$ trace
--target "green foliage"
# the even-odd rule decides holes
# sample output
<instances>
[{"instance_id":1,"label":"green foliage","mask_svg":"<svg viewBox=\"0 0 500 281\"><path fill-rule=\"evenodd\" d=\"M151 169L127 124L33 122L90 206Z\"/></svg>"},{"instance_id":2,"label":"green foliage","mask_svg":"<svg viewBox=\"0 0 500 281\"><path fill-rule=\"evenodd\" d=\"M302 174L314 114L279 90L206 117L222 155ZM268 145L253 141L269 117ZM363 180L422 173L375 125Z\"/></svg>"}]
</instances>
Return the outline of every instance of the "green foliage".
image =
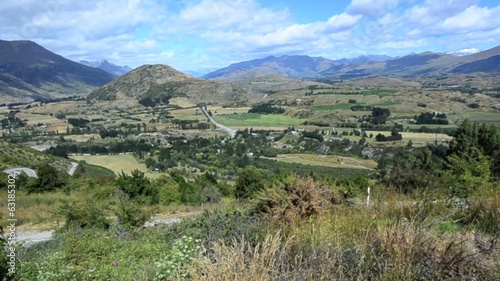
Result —
<instances>
[{"instance_id":1,"label":"green foliage","mask_svg":"<svg viewBox=\"0 0 500 281\"><path fill-rule=\"evenodd\" d=\"M67 182L67 175L63 175L63 173L58 172L54 167L47 163L45 163L38 167L37 172L37 176L36 180L30 181L28 185L26 186L26 190L30 193L38 193L42 192L51 191L63 187Z\"/></svg>"},{"instance_id":2,"label":"green foliage","mask_svg":"<svg viewBox=\"0 0 500 281\"><path fill-rule=\"evenodd\" d=\"M151 217L151 213L141 210L140 206L139 206L128 198L126 194L120 193L116 195L117 199L117 203L116 207L114 211L118 219L118 223L123 226L127 228L135 228L143 226Z\"/></svg>"},{"instance_id":3,"label":"green foliage","mask_svg":"<svg viewBox=\"0 0 500 281\"><path fill-rule=\"evenodd\" d=\"M249 113L270 114L281 114L285 112L285 109L281 107L275 107L270 104L265 103L263 104L254 105L248 112Z\"/></svg>"},{"instance_id":4,"label":"green foliage","mask_svg":"<svg viewBox=\"0 0 500 281\"><path fill-rule=\"evenodd\" d=\"M52 252L48 257L47 257L36 262L27 262L23 263L19 275L22 276L22 280L45 281L73 280L77 280L77 272L75 266L66 264L66 258L63 252Z\"/></svg>"},{"instance_id":5,"label":"green foliage","mask_svg":"<svg viewBox=\"0 0 500 281\"><path fill-rule=\"evenodd\" d=\"M202 192L203 192L202 197L203 195L202 200L204 202L213 203L217 203L221 201L222 196L218 189L213 185L209 185L211 184L204 186Z\"/></svg>"},{"instance_id":6,"label":"green foliage","mask_svg":"<svg viewBox=\"0 0 500 281\"><path fill-rule=\"evenodd\" d=\"M248 198L252 198L256 193L264 188L263 176L260 170L252 166L248 166L241 172L236 182L235 187L235 194L236 198L243 199Z\"/></svg>"},{"instance_id":7,"label":"green foliage","mask_svg":"<svg viewBox=\"0 0 500 281\"><path fill-rule=\"evenodd\" d=\"M75 228L95 228L106 229L110 227L110 221L106 217L103 210L98 207L92 201L88 201L82 205L64 203L59 209L57 213L63 216L65 221L64 230L69 230Z\"/></svg>"},{"instance_id":8,"label":"green foliage","mask_svg":"<svg viewBox=\"0 0 500 281\"><path fill-rule=\"evenodd\" d=\"M132 171L130 176L122 172L119 177L116 181L116 186L126 194L128 195L130 199L142 201L149 204L154 204L158 203L158 188L148 179L150 178L145 177L144 173L136 169Z\"/></svg>"},{"instance_id":9,"label":"green foliage","mask_svg":"<svg viewBox=\"0 0 500 281\"><path fill-rule=\"evenodd\" d=\"M190 264L195 257L200 247L201 239L193 239L192 237L182 236L173 243L171 251L169 255L164 257L160 260L154 263L158 271L153 280L164 280L170 277L176 273L178 273L182 278L186 278L187 276L185 272L178 272L185 268L189 264Z\"/></svg>"},{"instance_id":10,"label":"green foliage","mask_svg":"<svg viewBox=\"0 0 500 281\"><path fill-rule=\"evenodd\" d=\"M450 191L452 196L464 197L468 197L473 191L487 183L491 174L490 160L483 153L484 149L479 145L477 128L476 123L471 124L466 120L459 128L454 138L451 142L448 151L448 155L446 159L444 175L450 179L454 179L450 183ZM487 139L485 136L481 139Z\"/></svg>"},{"instance_id":11,"label":"green foliage","mask_svg":"<svg viewBox=\"0 0 500 281\"><path fill-rule=\"evenodd\" d=\"M394 150L390 166L384 166L383 161L379 161L379 168L382 172L383 182L392 188L394 188L401 192L407 194L422 189L426 189L432 187L437 180L438 165L433 160L431 151L428 147L418 148L412 150L404 147Z\"/></svg>"},{"instance_id":12,"label":"green foliage","mask_svg":"<svg viewBox=\"0 0 500 281\"><path fill-rule=\"evenodd\" d=\"M81 118L68 118L67 122L73 126L74 127L78 127L82 128L87 126L90 122L90 120Z\"/></svg>"},{"instance_id":13,"label":"green foliage","mask_svg":"<svg viewBox=\"0 0 500 281\"><path fill-rule=\"evenodd\" d=\"M9 273L9 266L8 262L10 262L10 257L7 256L9 251L9 248L12 247L7 239L4 234L4 231L2 226L0 226L0 280L13 280L13 275Z\"/></svg>"},{"instance_id":14,"label":"green foliage","mask_svg":"<svg viewBox=\"0 0 500 281\"><path fill-rule=\"evenodd\" d=\"M74 177L81 177L97 179L108 180L113 179L116 177L115 173L111 170L107 168L101 166L89 164L84 161L79 161L78 164L79 164L73 176Z\"/></svg>"},{"instance_id":15,"label":"green foliage","mask_svg":"<svg viewBox=\"0 0 500 281\"><path fill-rule=\"evenodd\" d=\"M168 177L164 175L163 175L157 180L157 184L159 189L159 203L162 204L168 205L170 204L181 203L181 196L179 190L179 184L171 178Z\"/></svg>"}]
</instances>

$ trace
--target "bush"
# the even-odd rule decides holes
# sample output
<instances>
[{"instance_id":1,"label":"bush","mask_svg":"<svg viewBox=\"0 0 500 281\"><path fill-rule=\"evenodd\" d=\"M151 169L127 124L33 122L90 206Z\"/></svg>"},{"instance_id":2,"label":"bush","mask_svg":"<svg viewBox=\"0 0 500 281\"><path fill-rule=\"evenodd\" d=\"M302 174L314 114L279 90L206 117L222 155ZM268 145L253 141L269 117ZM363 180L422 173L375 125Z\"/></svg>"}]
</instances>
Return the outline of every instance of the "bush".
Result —
<instances>
[{"instance_id":1,"label":"bush","mask_svg":"<svg viewBox=\"0 0 500 281\"><path fill-rule=\"evenodd\" d=\"M26 190L30 193L38 193L47 191L51 191L61 187L65 185L67 181L67 176L64 175L56 170L54 167L47 163L40 165L37 170L37 174L38 178L31 180L29 180L26 186Z\"/></svg>"},{"instance_id":2,"label":"bush","mask_svg":"<svg viewBox=\"0 0 500 281\"><path fill-rule=\"evenodd\" d=\"M221 194L215 186L211 185L206 185L203 189L203 195L202 202L215 203L221 202L220 201L222 197Z\"/></svg>"},{"instance_id":3,"label":"bush","mask_svg":"<svg viewBox=\"0 0 500 281\"><path fill-rule=\"evenodd\" d=\"M136 169L132 171L131 176L130 176L122 172L116 182L117 187L130 197L130 199L138 199L138 200L148 204L154 204L158 203L158 188L156 185L152 184L149 178L145 177L144 173Z\"/></svg>"},{"instance_id":4,"label":"bush","mask_svg":"<svg viewBox=\"0 0 500 281\"><path fill-rule=\"evenodd\" d=\"M135 228L143 226L151 217L151 213L144 211L136 204L130 201L125 194L119 193L117 196L117 206L115 210L115 213L118 219L118 223L123 226L127 228Z\"/></svg>"},{"instance_id":5,"label":"bush","mask_svg":"<svg viewBox=\"0 0 500 281\"><path fill-rule=\"evenodd\" d=\"M311 177L304 179L295 176L291 176L282 180L272 187L261 191L258 195L255 210L277 220L293 221L321 213L331 208L335 204L346 203L345 195L340 192L336 194L321 183L316 181Z\"/></svg>"},{"instance_id":6,"label":"bush","mask_svg":"<svg viewBox=\"0 0 500 281\"><path fill-rule=\"evenodd\" d=\"M65 222L64 229L67 230L74 228L95 228L108 229L110 226L110 221L106 217L103 210L97 207L93 202L87 201L84 205L70 204L66 203L62 205L58 211L59 214L63 215Z\"/></svg>"},{"instance_id":7,"label":"bush","mask_svg":"<svg viewBox=\"0 0 500 281\"><path fill-rule=\"evenodd\" d=\"M252 166L248 166L241 172L236 182L235 187L235 192L236 198L242 198L240 199L251 198L257 192L264 188L263 180L263 176L260 170Z\"/></svg>"}]
</instances>

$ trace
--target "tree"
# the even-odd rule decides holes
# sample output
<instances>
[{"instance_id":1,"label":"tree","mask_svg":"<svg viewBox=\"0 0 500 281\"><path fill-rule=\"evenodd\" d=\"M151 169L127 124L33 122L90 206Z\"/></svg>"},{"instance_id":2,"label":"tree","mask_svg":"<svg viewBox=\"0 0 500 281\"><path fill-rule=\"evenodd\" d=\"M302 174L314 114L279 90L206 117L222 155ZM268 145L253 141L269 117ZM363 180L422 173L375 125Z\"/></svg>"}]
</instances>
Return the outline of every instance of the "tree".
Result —
<instances>
[{"instance_id":1,"label":"tree","mask_svg":"<svg viewBox=\"0 0 500 281\"><path fill-rule=\"evenodd\" d=\"M241 172L236 182L235 187L235 192L236 198L240 198L242 199L246 198L250 198L257 192L264 188L263 180L263 176L260 170L252 166L248 166Z\"/></svg>"},{"instance_id":2,"label":"tree","mask_svg":"<svg viewBox=\"0 0 500 281\"><path fill-rule=\"evenodd\" d=\"M158 203L158 188L150 182L149 178L145 177L144 173L136 169L132 171L130 176L122 172L116 182L117 187L130 197L130 199L136 199L140 198L144 199L147 203L154 204Z\"/></svg>"},{"instance_id":3,"label":"tree","mask_svg":"<svg viewBox=\"0 0 500 281\"><path fill-rule=\"evenodd\" d=\"M491 170L489 158L484 154L485 148L479 144L478 131L476 123L471 123L465 120L459 128L454 138L450 144L445 162L445 176L454 179L451 189L451 196L468 197L471 192L484 185L489 179L491 175ZM490 141L485 141L487 133L482 132L481 141L485 147Z\"/></svg>"},{"instance_id":4,"label":"tree","mask_svg":"<svg viewBox=\"0 0 500 281\"><path fill-rule=\"evenodd\" d=\"M35 193L54 190L63 186L66 184L66 178L57 171L54 167L47 163L43 163L37 170L37 174L38 178L34 181L30 181L27 187L28 193Z\"/></svg>"}]
</instances>

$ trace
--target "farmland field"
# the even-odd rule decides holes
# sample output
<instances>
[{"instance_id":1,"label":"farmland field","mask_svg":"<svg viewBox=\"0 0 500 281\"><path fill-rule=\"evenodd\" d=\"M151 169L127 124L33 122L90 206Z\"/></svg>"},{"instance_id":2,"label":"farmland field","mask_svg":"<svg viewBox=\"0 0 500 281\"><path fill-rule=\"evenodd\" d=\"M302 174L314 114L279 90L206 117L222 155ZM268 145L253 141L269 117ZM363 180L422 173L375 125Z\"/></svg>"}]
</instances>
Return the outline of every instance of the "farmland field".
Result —
<instances>
[{"instance_id":1,"label":"farmland field","mask_svg":"<svg viewBox=\"0 0 500 281\"><path fill-rule=\"evenodd\" d=\"M135 169L137 169L143 172L147 171L145 164L137 162L137 160L131 155L82 155L80 156L70 156L70 158L79 161L85 161L89 164L101 166L109 169L118 174L122 171L129 174Z\"/></svg>"},{"instance_id":2,"label":"farmland field","mask_svg":"<svg viewBox=\"0 0 500 281\"><path fill-rule=\"evenodd\" d=\"M252 113L246 113L242 114L217 115L213 118L218 122L227 126L291 126L303 123L307 119L302 119L284 115L268 115Z\"/></svg>"}]
</instances>

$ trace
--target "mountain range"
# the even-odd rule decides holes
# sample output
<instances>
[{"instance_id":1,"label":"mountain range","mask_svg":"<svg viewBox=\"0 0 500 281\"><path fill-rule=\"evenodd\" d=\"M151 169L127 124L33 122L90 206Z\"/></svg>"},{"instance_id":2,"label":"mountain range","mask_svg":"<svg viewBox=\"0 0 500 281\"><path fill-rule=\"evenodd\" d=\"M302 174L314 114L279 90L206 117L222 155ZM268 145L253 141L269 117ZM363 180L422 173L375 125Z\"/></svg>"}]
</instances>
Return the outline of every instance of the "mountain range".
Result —
<instances>
[{"instance_id":1,"label":"mountain range","mask_svg":"<svg viewBox=\"0 0 500 281\"><path fill-rule=\"evenodd\" d=\"M380 76L432 76L477 73L478 72L494 75L500 74L500 46L480 52L472 48L454 54L427 52L399 57L392 57L385 55L364 56L337 60L299 55L270 56L265 58L235 63L207 74L201 79L185 74L165 65L145 65L131 71L127 66L122 67L112 64L105 60L94 62L82 61L85 65L67 59L50 51L31 41L8 41L0 40L0 96L2 103L23 102L90 94L89 98L109 100L124 98L138 101L145 98L159 98L184 97L197 102L241 102L252 98L250 92L255 91L255 86L261 90L276 91L304 86L300 80L304 78L325 79L343 79ZM248 83L255 80L260 83Z\"/></svg>"},{"instance_id":2,"label":"mountain range","mask_svg":"<svg viewBox=\"0 0 500 281\"><path fill-rule=\"evenodd\" d=\"M31 41L8 41L0 40L0 96L5 103L14 102L29 102L35 100L51 99L77 95L84 95L114 79L115 76L100 69L90 67L74 62L54 53Z\"/></svg>"},{"instance_id":3,"label":"mountain range","mask_svg":"<svg viewBox=\"0 0 500 281\"><path fill-rule=\"evenodd\" d=\"M101 69L107 72L116 76L120 76L132 70L133 69L126 65L124 66L119 66L115 64L111 63L106 60L93 61L81 60L78 63L88 66Z\"/></svg>"},{"instance_id":4,"label":"mountain range","mask_svg":"<svg viewBox=\"0 0 500 281\"><path fill-rule=\"evenodd\" d=\"M374 56L363 56L349 59L331 60L322 57L296 56L271 56L264 58L236 63L207 74L203 78L235 82L249 80L272 74L279 74L294 78L352 78L382 75L409 76L436 75L459 74L478 72L500 73L500 46L478 53L475 49L453 54L426 52L418 54L412 54L402 57L392 57L384 55Z\"/></svg>"},{"instance_id":5,"label":"mountain range","mask_svg":"<svg viewBox=\"0 0 500 281\"><path fill-rule=\"evenodd\" d=\"M272 56L264 58L236 63L229 66L209 73L202 77L206 79L218 79L228 81L238 81L251 79L267 75L276 74L281 74L293 78L301 78L317 76L321 72L332 68L336 66L347 65L356 63L375 62L383 62L392 59L392 57L384 55L362 56L354 58L345 58L338 60L332 60L321 57L314 57L303 55L286 55L278 57Z\"/></svg>"}]
</instances>

